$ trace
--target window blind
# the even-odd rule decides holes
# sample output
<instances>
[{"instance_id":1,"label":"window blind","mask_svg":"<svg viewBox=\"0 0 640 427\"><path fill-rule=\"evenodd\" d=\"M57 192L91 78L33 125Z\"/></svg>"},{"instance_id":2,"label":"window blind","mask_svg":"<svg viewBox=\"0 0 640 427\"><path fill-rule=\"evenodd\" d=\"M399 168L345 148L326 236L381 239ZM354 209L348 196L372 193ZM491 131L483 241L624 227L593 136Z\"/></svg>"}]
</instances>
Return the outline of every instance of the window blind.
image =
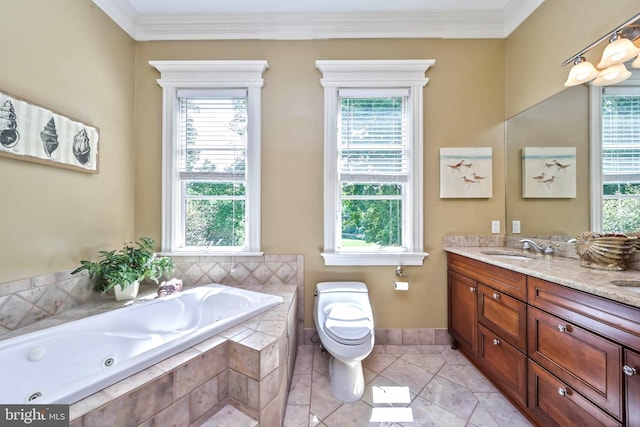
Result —
<instances>
[{"instance_id":1,"label":"window blind","mask_svg":"<svg viewBox=\"0 0 640 427\"><path fill-rule=\"evenodd\" d=\"M407 110L408 90L343 90L339 92L338 145L339 173L342 182L407 182L408 178L409 135Z\"/></svg>"},{"instance_id":2,"label":"window blind","mask_svg":"<svg viewBox=\"0 0 640 427\"><path fill-rule=\"evenodd\" d=\"M604 182L620 182L640 179L640 92L632 93L629 88L617 87L603 89L602 106L602 145Z\"/></svg>"},{"instance_id":3,"label":"window blind","mask_svg":"<svg viewBox=\"0 0 640 427\"><path fill-rule=\"evenodd\" d=\"M227 181L241 181L245 179L246 172L245 168L247 147L247 95L246 90L229 89L231 90L178 90L179 109L178 120L178 169L181 179L211 179Z\"/></svg>"}]
</instances>

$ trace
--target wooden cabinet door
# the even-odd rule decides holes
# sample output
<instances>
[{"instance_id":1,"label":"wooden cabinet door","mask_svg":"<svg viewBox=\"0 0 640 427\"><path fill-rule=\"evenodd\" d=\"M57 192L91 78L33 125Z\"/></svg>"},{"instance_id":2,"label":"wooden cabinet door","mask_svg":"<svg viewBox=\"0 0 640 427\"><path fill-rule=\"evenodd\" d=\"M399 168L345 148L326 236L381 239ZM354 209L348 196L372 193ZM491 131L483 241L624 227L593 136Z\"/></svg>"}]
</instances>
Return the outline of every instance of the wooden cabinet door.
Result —
<instances>
[{"instance_id":1,"label":"wooden cabinet door","mask_svg":"<svg viewBox=\"0 0 640 427\"><path fill-rule=\"evenodd\" d=\"M499 291L479 283L478 288L478 321L483 324L519 350L526 354L526 324L527 326L526 304Z\"/></svg>"},{"instance_id":2,"label":"wooden cabinet door","mask_svg":"<svg viewBox=\"0 0 640 427\"><path fill-rule=\"evenodd\" d=\"M478 327L478 364L487 374L487 376L501 386L503 391L508 394L514 399L526 406L527 380L527 360L526 356L490 330L479 324Z\"/></svg>"},{"instance_id":3,"label":"wooden cabinet door","mask_svg":"<svg viewBox=\"0 0 640 427\"><path fill-rule=\"evenodd\" d=\"M622 350L621 346L561 319L529 306L528 313L528 341L529 357L581 394L606 410L618 419L622 419Z\"/></svg>"},{"instance_id":4,"label":"wooden cabinet door","mask_svg":"<svg viewBox=\"0 0 640 427\"><path fill-rule=\"evenodd\" d=\"M626 418L628 427L640 427L640 354L627 350L626 349L625 354L624 368L626 391Z\"/></svg>"},{"instance_id":5,"label":"wooden cabinet door","mask_svg":"<svg viewBox=\"0 0 640 427\"><path fill-rule=\"evenodd\" d=\"M472 279L452 271L449 271L448 285L449 289L449 330L454 339L458 342L469 355L475 358L476 354L477 309L477 283Z\"/></svg>"},{"instance_id":6,"label":"wooden cabinet door","mask_svg":"<svg viewBox=\"0 0 640 427\"><path fill-rule=\"evenodd\" d=\"M620 422L611 417L599 408L534 362L529 361L529 402L528 406L537 423L546 426L574 427L621 426Z\"/></svg>"}]
</instances>

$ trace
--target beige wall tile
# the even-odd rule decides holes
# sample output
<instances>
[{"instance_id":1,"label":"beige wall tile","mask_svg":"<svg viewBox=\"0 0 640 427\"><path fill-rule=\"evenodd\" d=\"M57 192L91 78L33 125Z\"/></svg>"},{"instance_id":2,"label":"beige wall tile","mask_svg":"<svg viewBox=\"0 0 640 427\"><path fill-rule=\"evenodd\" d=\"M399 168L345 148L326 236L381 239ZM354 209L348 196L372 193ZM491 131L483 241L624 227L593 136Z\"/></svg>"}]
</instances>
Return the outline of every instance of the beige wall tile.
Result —
<instances>
[{"instance_id":1,"label":"beige wall tile","mask_svg":"<svg viewBox=\"0 0 640 427\"><path fill-rule=\"evenodd\" d=\"M150 383L135 390L129 394L113 400L107 404L85 415L85 425L90 426L116 426L123 427L137 425L145 421L171 404L174 398L173 389L173 373L168 373Z\"/></svg>"}]
</instances>

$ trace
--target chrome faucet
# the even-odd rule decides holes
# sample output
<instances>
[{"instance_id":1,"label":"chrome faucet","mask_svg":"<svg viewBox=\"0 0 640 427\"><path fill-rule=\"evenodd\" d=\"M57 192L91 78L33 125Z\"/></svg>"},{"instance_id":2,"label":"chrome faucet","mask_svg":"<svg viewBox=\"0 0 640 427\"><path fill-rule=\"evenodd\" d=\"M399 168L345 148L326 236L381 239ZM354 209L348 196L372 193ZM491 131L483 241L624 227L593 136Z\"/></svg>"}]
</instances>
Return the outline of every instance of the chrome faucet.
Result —
<instances>
[{"instance_id":1,"label":"chrome faucet","mask_svg":"<svg viewBox=\"0 0 640 427\"><path fill-rule=\"evenodd\" d=\"M542 254L550 256L554 256L554 250L553 245L549 244L544 248L532 240L530 239L522 239L519 243L523 243L522 250L529 251L532 247L536 254Z\"/></svg>"}]
</instances>

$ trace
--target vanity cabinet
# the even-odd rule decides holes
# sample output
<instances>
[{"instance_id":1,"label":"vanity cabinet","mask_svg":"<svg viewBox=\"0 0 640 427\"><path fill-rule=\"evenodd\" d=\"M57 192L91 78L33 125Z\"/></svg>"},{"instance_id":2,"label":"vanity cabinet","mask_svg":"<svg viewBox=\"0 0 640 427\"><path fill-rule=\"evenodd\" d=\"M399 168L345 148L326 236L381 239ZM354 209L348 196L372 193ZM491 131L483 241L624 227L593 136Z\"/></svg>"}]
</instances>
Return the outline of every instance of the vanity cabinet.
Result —
<instances>
[{"instance_id":1,"label":"vanity cabinet","mask_svg":"<svg viewBox=\"0 0 640 427\"><path fill-rule=\"evenodd\" d=\"M463 347L470 354L475 354L476 350L477 311L476 306L476 301L477 285L476 281L454 271L450 271L448 279L449 295L449 331L459 345Z\"/></svg>"},{"instance_id":2,"label":"vanity cabinet","mask_svg":"<svg viewBox=\"0 0 640 427\"><path fill-rule=\"evenodd\" d=\"M526 366L526 304L523 300L526 296L526 276L519 273L473 260L454 254L449 254L449 330L456 344L486 372L494 382L500 385L503 391L520 404L526 405L527 378Z\"/></svg>"},{"instance_id":3,"label":"vanity cabinet","mask_svg":"<svg viewBox=\"0 0 640 427\"><path fill-rule=\"evenodd\" d=\"M544 426L617 426L640 427L640 309L601 297L459 255L448 253L449 295L449 330L455 343L520 409L537 423Z\"/></svg>"},{"instance_id":4,"label":"vanity cabinet","mask_svg":"<svg viewBox=\"0 0 640 427\"><path fill-rule=\"evenodd\" d=\"M633 352L629 350L625 350L625 354L623 371L625 375L626 411L626 419L628 422L628 427L640 427L640 353Z\"/></svg>"}]
</instances>

